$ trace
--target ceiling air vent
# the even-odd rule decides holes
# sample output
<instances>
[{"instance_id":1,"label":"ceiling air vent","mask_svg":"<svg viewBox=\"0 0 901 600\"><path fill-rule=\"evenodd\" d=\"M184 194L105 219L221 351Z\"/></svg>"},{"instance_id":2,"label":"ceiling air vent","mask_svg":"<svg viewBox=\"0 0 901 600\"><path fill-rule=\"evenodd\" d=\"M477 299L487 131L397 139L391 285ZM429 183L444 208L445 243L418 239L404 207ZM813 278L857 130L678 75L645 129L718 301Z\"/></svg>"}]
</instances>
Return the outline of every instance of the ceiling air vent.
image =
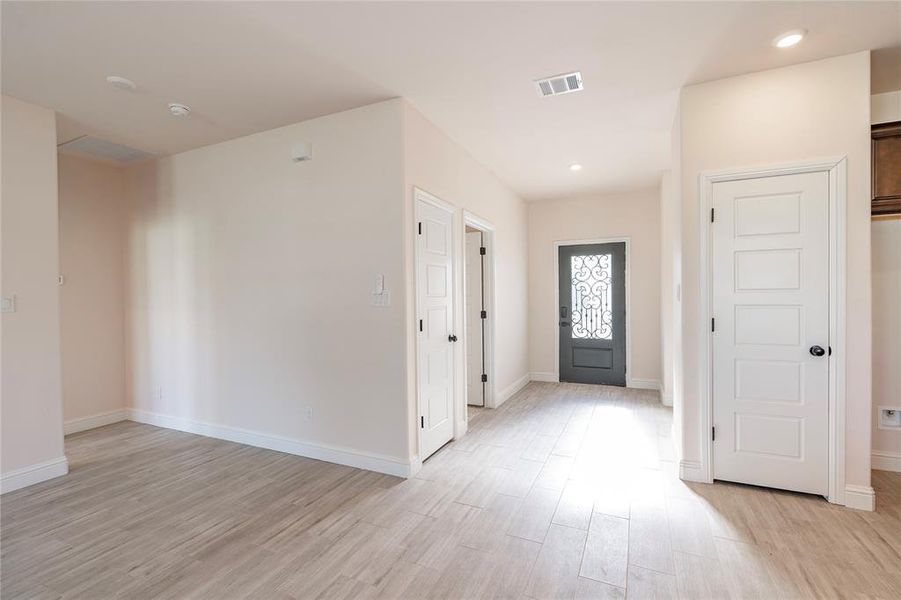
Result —
<instances>
[{"instance_id":1,"label":"ceiling air vent","mask_svg":"<svg viewBox=\"0 0 901 600\"><path fill-rule=\"evenodd\" d=\"M126 164L152 157L153 155L143 151L105 140L85 135L58 145L58 150L64 153L91 157L97 159L115 162L121 164Z\"/></svg>"},{"instance_id":2,"label":"ceiling air vent","mask_svg":"<svg viewBox=\"0 0 901 600\"><path fill-rule=\"evenodd\" d=\"M538 88L539 94L543 97L559 95L584 90L580 71L571 73L563 74L541 79L535 81Z\"/></svg>"}]
</instances>

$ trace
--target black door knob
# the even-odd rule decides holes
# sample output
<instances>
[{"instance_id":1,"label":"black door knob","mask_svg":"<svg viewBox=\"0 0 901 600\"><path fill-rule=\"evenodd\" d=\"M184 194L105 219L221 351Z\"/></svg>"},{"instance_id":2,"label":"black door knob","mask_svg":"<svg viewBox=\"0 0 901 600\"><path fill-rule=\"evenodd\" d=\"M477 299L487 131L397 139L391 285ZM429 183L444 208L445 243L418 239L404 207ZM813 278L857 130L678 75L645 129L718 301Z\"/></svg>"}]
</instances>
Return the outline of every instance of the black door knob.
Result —
<instances>
[{"instance_id":1,"label":"black door knob","mask_svg":"<svg viewBox=\"0 0 901 600\"><path fill-rule=\"evenodd\" d=\"M818 357L825 356L826 352L823 348L817 345L813 345L815 346L810 347L809 351L811 355Z\"/></svg>"},{"instance_id":2,"label":"black door knob","mask_svg":"<svg viewBox=\"0 0 901 600\"><path fill-rule=\"evenodd\" d=\"M450 334L448 337L449 342L456 342L458 338L457 337L456 335Z\"/></svg>"}]
</instances>

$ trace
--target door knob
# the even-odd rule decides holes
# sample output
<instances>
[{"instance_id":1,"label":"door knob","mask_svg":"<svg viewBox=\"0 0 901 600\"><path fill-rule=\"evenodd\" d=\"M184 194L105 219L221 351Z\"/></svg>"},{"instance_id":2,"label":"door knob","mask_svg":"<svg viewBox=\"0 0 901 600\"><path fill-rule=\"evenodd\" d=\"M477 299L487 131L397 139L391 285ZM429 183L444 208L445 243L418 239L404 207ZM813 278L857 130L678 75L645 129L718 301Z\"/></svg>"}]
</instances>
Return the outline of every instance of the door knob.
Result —
<instances>
[{"instance_id":1,"label":"door knob","mask_svg":"<svg viewBox=\"0 0 901 600\"><path fill-rule=\"evenodd\" d=\"M822 347L818 345L813 345L815 346L810 347L809 351L811 355L818 357L825 356L826 352Z\"/></svg>"},{"instance_id":2,"label":"door knob","mask_svg":"<svg viewBox=\"0 0 901 600\"><path fill-rule=\"evenodd\" d=\"M457 337L456 335L450 334L448 337L449 342L456 342L458 338Z\"/></svg>"}]
</instances>

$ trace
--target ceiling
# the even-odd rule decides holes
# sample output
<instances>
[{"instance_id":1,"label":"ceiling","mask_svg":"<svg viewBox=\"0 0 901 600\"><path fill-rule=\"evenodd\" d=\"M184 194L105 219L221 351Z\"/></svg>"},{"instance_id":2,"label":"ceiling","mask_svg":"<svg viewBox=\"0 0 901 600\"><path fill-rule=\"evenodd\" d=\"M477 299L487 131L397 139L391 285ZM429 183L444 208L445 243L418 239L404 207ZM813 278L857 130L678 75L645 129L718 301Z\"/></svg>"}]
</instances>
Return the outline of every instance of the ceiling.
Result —
<instances>
[{"instance_id":1,"label":"ceiling","mask_svg":"<svg viewBox=\"0 0 901 600\"><path fill-rule=\"evenodd\" d=\"M669 134L680 86L867 49L901 47L901 2L661 2L452 2L387 3L367 2L2 2L2 92L59 111L60 142L87 133L162 156L402 95L527 200L621 190L653 186L668 163ZM557 97L539 98L532 80L575 70L581 70L586 91ZM873 71L884 82L873 86L891 89L901 76L899 52L884 51L885 67ZM770 46L775 35L801 26L810 32L800 45L783 51ZM137 92L125 92L109 86L104 78L114 73L136 81ZM165 111L167 102L182 102L194 110L188 119L174 119ZM585 167L576 174L567 167L576 161Z\"/></svg>"}]
</instances>

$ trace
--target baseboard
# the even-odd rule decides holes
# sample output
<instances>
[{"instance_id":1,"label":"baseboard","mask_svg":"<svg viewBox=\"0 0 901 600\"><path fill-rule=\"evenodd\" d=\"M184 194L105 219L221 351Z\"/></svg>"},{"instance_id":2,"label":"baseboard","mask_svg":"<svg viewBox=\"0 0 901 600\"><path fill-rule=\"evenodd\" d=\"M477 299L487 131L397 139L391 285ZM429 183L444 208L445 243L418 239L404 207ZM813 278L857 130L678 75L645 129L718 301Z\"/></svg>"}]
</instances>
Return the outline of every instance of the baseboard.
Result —
<instances>
[{"instance_id":1,"label":"baseboard","mask_svg":"<svg viewBox=\"0 0 901 600\"><path fill-rule=\"evenodd\" d=\"M874 489L870 486L846 485L845 490L845 507L867 511L874 511L876 499Z\"/></svg>"},{"instance_id":2,"label":"baseboard","mask_svg":"<svg viewBox=\"0 0 901 600\"><path fill-rule=\"evenodd\" d=\"M704 483L709 483L707 476L702 467L702 465L699 461L679 460L679 478L683 480Z\"/></svg>"},{"instance_id":3,"label":"baseboard","mask_svg":"<svg viewBox=\"0 0 901 600\"><path fill-rule=\"evenodd\" d=\"M65 435L88 430L129 419L129 409L120 409L87 417L85 417L64 422L64 431Z\"/></svg>"},{"instance_id":4,"label":"baseboard","mask_svg":"<svg viewBox=\"0 0 901 600\"><path fill-rule=\"evenodd\" d=\"M559 382L559 378L556 373L548 372L533 372L529 374L532 381L547 382Z\"/></svg>"},{"instance_id":5,"label":"baseboard","mask_svg":"<svg viewBox=\"0 0 901 600\"><path fill-rule=\"evenodd\" d=\"M660 381L651 379L629 378L627 380L627 387L635 389L644 389L660 391L661 387Z\"/></svg>"},{"instance_id":6,"label":"baseboard","mask_svg":"<svg viewBox=\"0 0 901 600\"><path fill-rule=\"evenodd\" d=\"M530 381L530 374L527 373L507 387L503 391L496 395L494 406L494 408L497 408L527 385Z\"/></svg>"},{"instance_id":7,"label":"baseboard","mask_svg":"<svg viewBox=\"0 0 901 600\"><path fill-rule=\"evenodd\" d=\"M4 474L0 478L0 495L68 474L68 464L66 456L61 457L33 465L14 470Z\"/></svg>"},{"instance_id":8,"label":"baseboard","mask_svg":"<svg viewBox=\"0 0 901 600\"><path fill-rule=\"evenodd\" d=\"M871 465L872 469L895 472L901 472L901 452L881 451L873 451L871 458Z\"/></svg>"},{"instance_id":9,"label":"baseboard","mask_svg":"<svg viewBox=\"0 0 901 600\"><path fill-rule=\"evenodd\" d=\"M411 477L414 473L414 466L407 460L351 449L287 438L228 426L214 424L171 416L138 409L132 409L129 416L131 420L138 422L191 433L324 461L406 478Z\"/></svg>"}]
</instances>

